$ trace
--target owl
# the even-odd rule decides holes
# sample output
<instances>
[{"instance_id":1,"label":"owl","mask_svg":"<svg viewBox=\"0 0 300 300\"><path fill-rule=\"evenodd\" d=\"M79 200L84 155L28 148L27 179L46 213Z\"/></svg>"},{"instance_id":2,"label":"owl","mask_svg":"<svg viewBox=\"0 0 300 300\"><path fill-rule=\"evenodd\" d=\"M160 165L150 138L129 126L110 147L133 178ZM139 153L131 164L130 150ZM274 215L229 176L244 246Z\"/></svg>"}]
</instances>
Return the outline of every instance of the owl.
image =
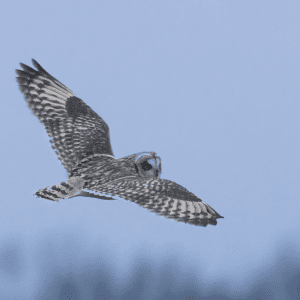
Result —
<instances>
[{"instance_id":1,"label":"owl","mask_svg":"<svg viewBox=\"0 0 300 300\"><path fill-rule=\"evenodd\" d=\"M44 188L34 193L38 197L55 201L79 196L90 197L106 200L114 200L114 196L129 200L159 215L178 221L200 226L217 225L217 218L224 218L207 204L188 190L172 181L160 178L161 170L161 158L154 152L141 152L117 159L114 155L111 145L108 125L98 114L68 88L51 75L33 59L33 64L36 70L24 64L20 64L23 70L16 70L19 87L33 113L45 127L50 139L53 148L67 171L67 181L51 187Z\"/></svg>"}]
</instances>

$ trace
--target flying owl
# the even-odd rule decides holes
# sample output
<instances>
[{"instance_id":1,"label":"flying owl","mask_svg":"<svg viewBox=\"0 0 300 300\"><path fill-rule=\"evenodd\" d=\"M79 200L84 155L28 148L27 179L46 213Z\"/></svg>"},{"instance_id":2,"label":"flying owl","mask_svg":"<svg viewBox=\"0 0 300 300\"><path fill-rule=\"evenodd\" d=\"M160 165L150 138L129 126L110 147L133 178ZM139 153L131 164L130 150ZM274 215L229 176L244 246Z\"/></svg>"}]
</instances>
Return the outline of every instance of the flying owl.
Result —
<instances>
[{"instance_id":1,"label":"flying owl","mask_svg":"<svg viewBox=\"0 0 300 300\"><path fill-rule=\"evenodd\" d=\"M53 148L67 171L67 182L42 189L34 193L38 197L55 201L66 198L70 198L78 196L92 197L107 200L116 200L104 195L116 196L132 201L149 210L165 217L190 224L204 226L217 224L217 218L224 218L199 198L180 185L165 179L160 179L161 169L161 158L154 152L141 152L118 159L114 157L110 141L109 128L102 118L68 88L52 76L33 59L33 64L37 70L21 63L22 70L16 70L19 87L33 113L45 127L49 136Z\"/></svg>"}]
</instances>

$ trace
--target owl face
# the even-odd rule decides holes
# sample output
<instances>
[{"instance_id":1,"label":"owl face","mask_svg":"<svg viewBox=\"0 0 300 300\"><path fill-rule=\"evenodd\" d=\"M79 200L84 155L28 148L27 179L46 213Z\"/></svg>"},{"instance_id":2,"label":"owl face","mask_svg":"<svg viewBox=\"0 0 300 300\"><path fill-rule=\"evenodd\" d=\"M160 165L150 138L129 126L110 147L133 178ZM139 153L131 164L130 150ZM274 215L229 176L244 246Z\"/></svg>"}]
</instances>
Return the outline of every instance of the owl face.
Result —
<instances>
[{"instance_id":1,"label":"owl face","mask_svg":"<svg viewBox=\"0 0 300 300\"><path fill-rule=\"evenodd\" d=\"M155 178L159 178L161 171L161 161L160 157L156 156L156 153L152 152L142 152L137 155L135 159L135 167L136 171L141 177L145 177L150 178L150 177Z\"/></svg>"}]
</instances>

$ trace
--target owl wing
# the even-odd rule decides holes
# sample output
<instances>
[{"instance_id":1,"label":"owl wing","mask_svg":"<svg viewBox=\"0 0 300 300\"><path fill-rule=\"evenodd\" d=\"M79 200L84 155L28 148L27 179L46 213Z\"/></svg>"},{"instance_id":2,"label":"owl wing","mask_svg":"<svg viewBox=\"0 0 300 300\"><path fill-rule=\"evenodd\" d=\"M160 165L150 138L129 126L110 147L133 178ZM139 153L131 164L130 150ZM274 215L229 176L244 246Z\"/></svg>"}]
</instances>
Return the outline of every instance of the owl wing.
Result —
<instances>
[{"instance_id":1,"label":"owl wing","mask_svg":"<svg viewBox=\"0 0 300 300\"><path fill-rule=\"evenodd\" d=\"M53 148L69 174L74 167L85 157L92 154L106 154L114 156L110 142L109 127L101 117L96 113L83 101L75 96L72 91L52 76L33 59L32 61L37 70L34 69L24 64L20 64L23 70L15 70L18 75L17 79L21 92L25 95L25 99L29 107L45 127L49 136Z\"/></svg>"},{"instance_id":2,"label":"owl wing","mask_svg":"<svg viewBox=\"0 0 300 300\"><path fill-rule=\"evenodd\" d=\"M154 179L140 178L133 176L127 176L129 177L98 186L94 186L90 190L95 192L99 192L102 194L108 194L112 196L118 196L126 200L129 200L153 212L171 219L195 225L207 226L207 224L216 225L218 218L224 218L207 204L203 203L201 199L196 196L183 187L174 182L163 179ZM93 197L89 191L89 197Z\"/></svg>"}]
</instances>

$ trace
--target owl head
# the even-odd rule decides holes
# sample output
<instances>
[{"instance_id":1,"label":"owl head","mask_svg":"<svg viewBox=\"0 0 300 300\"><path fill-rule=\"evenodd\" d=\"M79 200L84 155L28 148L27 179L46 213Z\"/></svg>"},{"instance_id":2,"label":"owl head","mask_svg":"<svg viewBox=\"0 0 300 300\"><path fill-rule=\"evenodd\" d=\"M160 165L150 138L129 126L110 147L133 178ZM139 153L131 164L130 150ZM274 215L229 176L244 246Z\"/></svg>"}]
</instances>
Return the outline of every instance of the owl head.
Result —
<instances>
[{"instance_id":1,"label":"owl head","mask_svg":"<svg viewBox=\"0 0 300 300\"><path fill-rule=\"evenodd\" d=\"M136 154L135 157L134 163L135 169L138 175L142 177L146 177L159 178L161 171L161 161L160 157L156 156L156 152L142 152Z\"/></svg>"}]
</instances>

